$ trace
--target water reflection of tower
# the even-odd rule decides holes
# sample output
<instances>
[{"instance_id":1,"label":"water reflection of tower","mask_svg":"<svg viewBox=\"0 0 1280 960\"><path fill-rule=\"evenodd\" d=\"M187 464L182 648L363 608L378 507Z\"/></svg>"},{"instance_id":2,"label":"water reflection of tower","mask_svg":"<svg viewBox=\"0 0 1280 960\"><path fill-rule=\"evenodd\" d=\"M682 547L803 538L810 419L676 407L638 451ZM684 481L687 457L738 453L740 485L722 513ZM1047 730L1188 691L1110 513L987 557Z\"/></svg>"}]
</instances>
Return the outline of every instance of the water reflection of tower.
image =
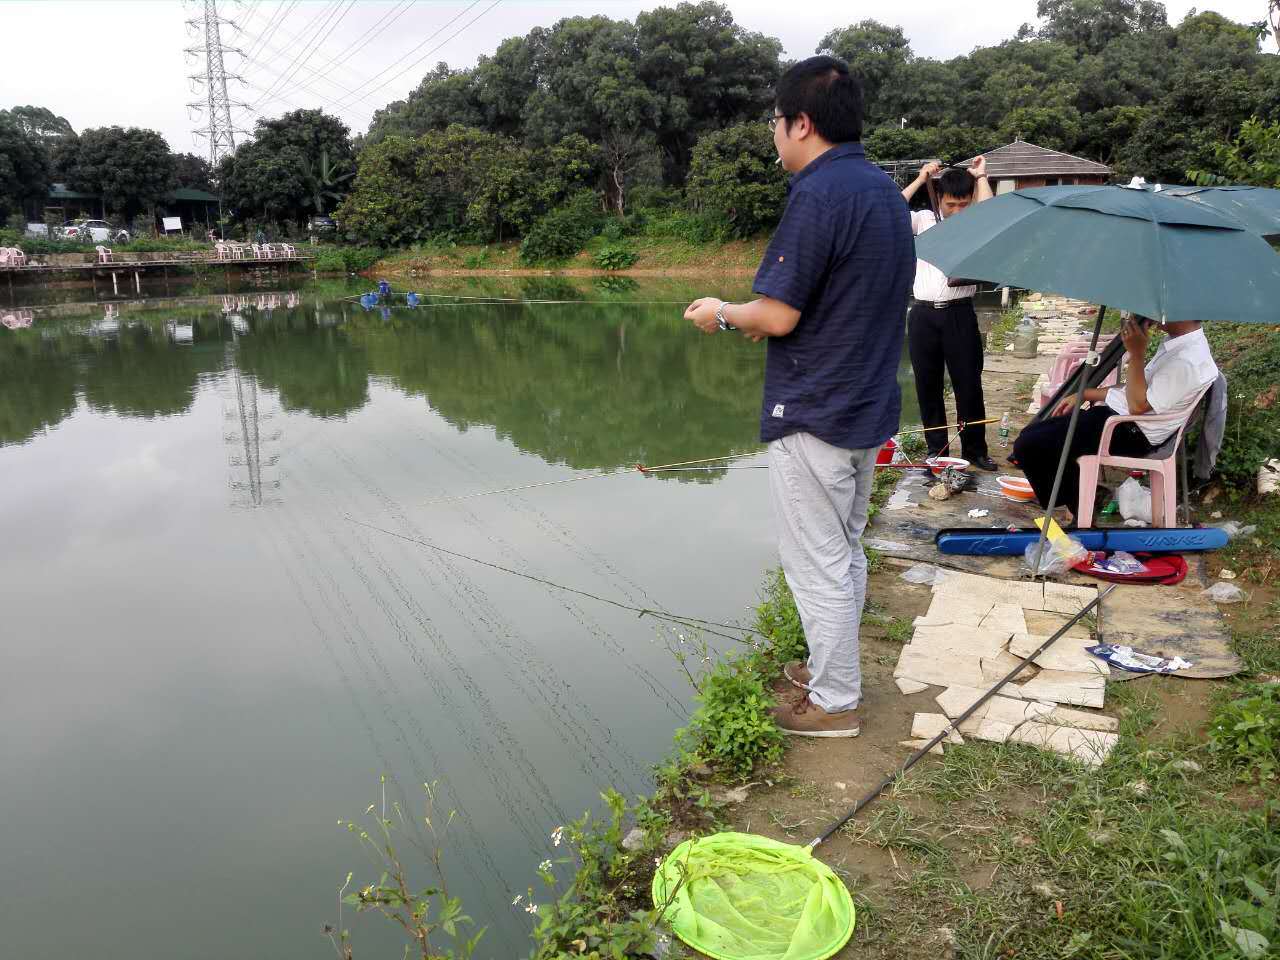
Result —
<instances>
[{"instance_id":1,"label":"water reflection of tower","mask_svg":"<svg viewBox=\"0 0 1280 960\"><path fill-rule=\"evenodd\" d=\"M224 418L228 421L223 440L228 444L228 459L233 506L251 508L280 502L280 477L272 471L279 463L279 444L281 433L280 429L263 428L263 421L272 421L277 411L269 396L260 392L256 377L241 371L238 352L240 336L249 332L250 326L239 312L240 305L224 304L224 314L231 328L232 337L227 350L227 376L224 393Z\"/></svg>"}]
</instances>

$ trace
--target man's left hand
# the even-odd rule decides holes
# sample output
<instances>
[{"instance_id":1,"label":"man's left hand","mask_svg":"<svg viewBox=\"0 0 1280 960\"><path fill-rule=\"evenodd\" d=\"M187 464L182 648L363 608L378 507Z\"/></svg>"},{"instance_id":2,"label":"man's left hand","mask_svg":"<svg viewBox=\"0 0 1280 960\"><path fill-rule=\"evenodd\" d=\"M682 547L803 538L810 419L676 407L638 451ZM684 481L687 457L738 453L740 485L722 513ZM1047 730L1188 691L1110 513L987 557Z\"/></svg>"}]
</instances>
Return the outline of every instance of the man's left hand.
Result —
<instances>
[{"instance_id":1,"label":"man's left hand","mask_svg":"<svg viewBox=\"0 0 1280 960\"><path fill-rule=\"evenodd\" d=\"M984 155L978 155L968 169L968 173L976 180L987 174Z\"/></svg>"},{"instance_id":2,"label":"man's left hand","mask_svg":"<svg viewBox=\"0 0 1280 960\"><path fill-rule=\"evenodd\" d=\"M697 328L703 332L710 334L718 332L719 328L716 313L724 302L718 298L704 297L694 301L685 309L684 318L692 321Z\"/></svg>"}]
</instances>

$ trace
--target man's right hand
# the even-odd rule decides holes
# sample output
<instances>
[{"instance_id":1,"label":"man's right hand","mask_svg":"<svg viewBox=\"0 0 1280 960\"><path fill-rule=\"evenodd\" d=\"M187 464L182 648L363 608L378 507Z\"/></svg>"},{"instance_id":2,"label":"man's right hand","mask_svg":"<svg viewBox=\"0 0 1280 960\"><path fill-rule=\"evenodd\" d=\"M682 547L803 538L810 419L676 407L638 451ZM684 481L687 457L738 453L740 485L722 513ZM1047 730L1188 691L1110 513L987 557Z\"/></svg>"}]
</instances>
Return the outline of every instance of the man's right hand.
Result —
<instances>
[{"instance_id":1,"label":"man's right hand","mask_svg":"<svg viewBox=\"0 0 1280 960\"><path fill-rule=\"evenodd\" d=\"M937 161L930 161L921 168L918 178L921 182L925 182L931 177L937 175L942 169L941 163Z\"/></svg>"}]
</instances>

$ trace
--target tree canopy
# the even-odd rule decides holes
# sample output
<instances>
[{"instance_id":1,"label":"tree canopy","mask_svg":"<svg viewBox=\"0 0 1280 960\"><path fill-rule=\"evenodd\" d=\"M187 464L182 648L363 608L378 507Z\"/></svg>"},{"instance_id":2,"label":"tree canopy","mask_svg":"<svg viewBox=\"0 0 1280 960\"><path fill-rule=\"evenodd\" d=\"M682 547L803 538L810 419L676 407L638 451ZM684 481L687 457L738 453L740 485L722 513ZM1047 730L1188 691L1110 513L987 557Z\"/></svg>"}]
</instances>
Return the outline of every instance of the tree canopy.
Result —
<instances>
[{"instance_id":1,"label":"tree canopy","mask_svg":"<svg viewBox=\"0 0 1280 960\"><path fill-rule=\"evenodd\" d=\"M139 128L111 127L85 129L71 149L67 181L73 189L101 195L107 209L130 219L154 207L175 185L175 160L166 142L158 132Z\"/></svg>"}]
</instances>

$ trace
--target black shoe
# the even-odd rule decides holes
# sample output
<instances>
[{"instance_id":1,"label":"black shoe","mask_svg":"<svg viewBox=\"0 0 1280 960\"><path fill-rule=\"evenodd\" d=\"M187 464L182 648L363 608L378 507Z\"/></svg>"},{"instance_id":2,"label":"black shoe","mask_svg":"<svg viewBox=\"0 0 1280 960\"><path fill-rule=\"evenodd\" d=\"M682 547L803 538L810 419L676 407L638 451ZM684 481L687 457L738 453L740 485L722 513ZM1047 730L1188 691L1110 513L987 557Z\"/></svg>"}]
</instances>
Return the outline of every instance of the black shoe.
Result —
<instances>
[{"instance_id":1,"label":"black shoe","mask_svg":"<svg viewBox=\"0 0 1280 960\"><path fill-rule=\"evenodd\" d=\"M994 472L998 470L998 466L994 460L988 455L983 455L975 458L971 461L973 465L985 471Z\"/></svg>"}]
</instances>

